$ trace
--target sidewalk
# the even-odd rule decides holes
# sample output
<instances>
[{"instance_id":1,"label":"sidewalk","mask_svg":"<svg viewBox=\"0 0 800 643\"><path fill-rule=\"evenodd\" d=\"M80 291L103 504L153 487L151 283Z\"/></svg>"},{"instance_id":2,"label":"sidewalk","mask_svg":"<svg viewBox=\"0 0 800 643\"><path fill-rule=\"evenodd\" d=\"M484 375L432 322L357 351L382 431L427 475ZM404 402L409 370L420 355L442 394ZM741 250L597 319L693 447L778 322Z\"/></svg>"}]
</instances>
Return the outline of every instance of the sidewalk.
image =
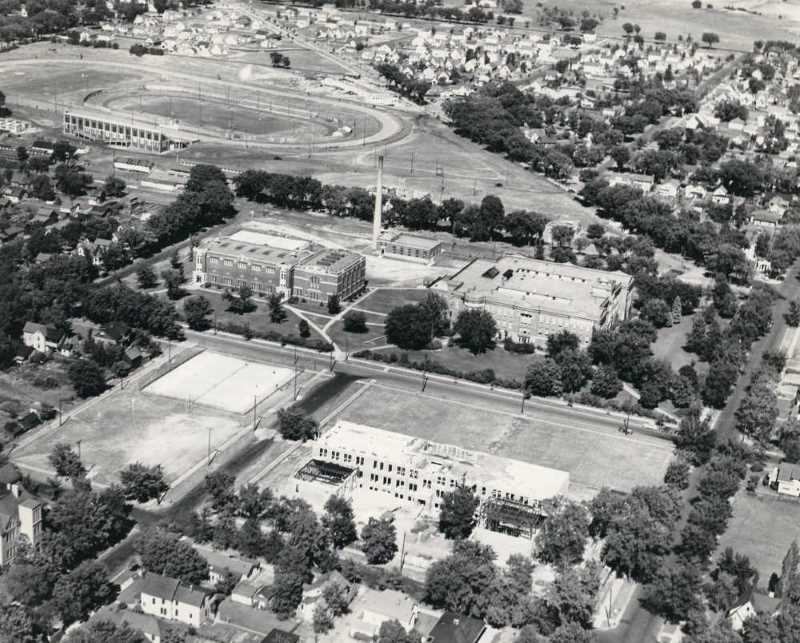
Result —
<instances>
[{"instance_id":1,"label":"sidewalk","mask_svg":"<svg viewBox=\"0 0 800 643\"><path fill-rule=\"evenodd\" d=\"M619 578L612 574L600 590L593 622L593 627L598 630L605 630L617 628L636 590L637 585L632 581L623 578Z\"/></svg>"}]
</instances>

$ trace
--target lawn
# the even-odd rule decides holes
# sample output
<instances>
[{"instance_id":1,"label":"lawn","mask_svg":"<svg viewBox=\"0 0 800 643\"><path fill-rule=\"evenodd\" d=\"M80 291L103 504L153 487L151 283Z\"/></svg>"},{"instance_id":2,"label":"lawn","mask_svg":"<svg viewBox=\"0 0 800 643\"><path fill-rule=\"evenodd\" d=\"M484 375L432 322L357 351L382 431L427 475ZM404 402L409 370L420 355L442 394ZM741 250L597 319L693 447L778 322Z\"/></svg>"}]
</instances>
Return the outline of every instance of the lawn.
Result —
<instances>
[{"instance_id":1,"label":"lawn","mask_svg":"<svg viewBox=\"0 0 800 643\"><path fill-rule=\"evenodd\" d=\"M659 484L672 454L672 446L665 442L622 437L599 428L590 417L576 416L569 425L540 416L526 418L482 406L443 400L424 394L414 394L373 385L367 393L358 398L341 413L342 419L473 450L477 450L569 472L573 483L594 489L607 485L626 492L636 485Z\"/></svg>"},{"instance_id":2,"label":"lawn","mask_svg":"<svg viewBox=\"0 0 800 643\"><path fill-rule=\"evenodd\" d=\"M287 316L286 320L279 324L270 321L267 302L253 299L253 303L257 306L255 310L241 315L228 311L228 304L222 297L222 292L204 290L200 293L210 301L215 313L211 320L213 325L215 317L217 325L221 328L226 324L249 325L252 330L257 333L275 332L285 335L299 335L298 326L300 319L296 314L285 308ZM177 304L178 311L182 314L184 298ZM320 338L314 330L310 328L311 338Z\"/></svg>"},{"instance_id":3,"label":"lawn","mask_svg":"<svg viewBox=\"0 0 800 643\"><path fill-rule=\"evenodd\" d=\"M653 346L653 352L656 358L668 361L676 372L681 367L699 359L695 355L682 350L692 326L693 315L682 316L681 322L674 326L657 329L657 339Z\"/></svg>"},{"instance_id":4,"label":"lawn","mask_svg":"<svg viewBox=\"0 0 800 643\"><path fill-rule=\"evenodd\" d=\"M364 333L359 333L345 332L342 321L337 321L327 332L331 338L339 347L347 352L351 353L366 349L370 349L386 344L383 326L367 326L368 332Z\"/></svg>"},{"instance_id":5,"label":"lawn","mask_svg":"<svg viewBox=\"0 0 800 643\"><path fill-rule=\"evenodd\" d=\"M440 350L412 351L407 351L410 361L424 361L426 358L437 362L454 370L465 373L487 369L493 369L497 378L522 380L533 356L529 355L508 352L499 346L494 349L478 355L474 355L468 350L455 345L450 345ZM396 348L394 352L406 352Z\"/></svg>"},{"instance_id":6,"label":"lawn","mask_svg":"<svg viewBox=\"0 0 800 643\"><path fill-rule=\"evenodd\" d=\"M748 556L760 575L759 584L765 588L771 573L776 572L780 574L782 561L791 542L798 538L798 524L800 524L800 502L766 491L753 495L742 490L734 497L733 514L726 532L720 537L718 551L731 547L737 552Z\"/></svg>"},{"instance_id":7,"label":"lawn","mask_svg":"<svg viewBox=\"0 0 800 643\"><path fill-rule=\"evenodd\" d=\"M408 304L416 304L423 300L429 291L426 289L387 289L377 289L372 293L358 303L357 308L366 311L388 314L393 309L400 306Z\"/></svg>"}]
</instances>

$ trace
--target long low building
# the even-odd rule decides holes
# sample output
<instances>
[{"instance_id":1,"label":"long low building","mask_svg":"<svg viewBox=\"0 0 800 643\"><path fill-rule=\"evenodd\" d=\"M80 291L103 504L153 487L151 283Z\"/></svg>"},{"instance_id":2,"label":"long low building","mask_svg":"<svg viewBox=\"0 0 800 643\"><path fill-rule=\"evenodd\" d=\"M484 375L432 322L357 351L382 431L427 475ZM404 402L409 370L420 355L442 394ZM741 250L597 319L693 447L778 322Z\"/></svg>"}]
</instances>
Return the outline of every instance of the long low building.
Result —
<instances>
[{"instance_id":1,"label":"long low building","mask_svg":"<svg viewBox=\"0 0 800 643\"><path fill-rule=\"evenodd\" d=\"M313 457L318 463L326 463L345 470L352 470L352 485L435 511L439 509L440 499L458 486L468 486L482 500L494 499L507 501L533 508L544 500L566 494L569 487L569 473L520 461L462 448L341 420L314 444Z\"/></svg>"},{"instance_id":2,"label":"long low building","mask_svg":"<svg viewBox=\"0 0 800 643\"><path fill-rule=\"evenodd\" d=\"M120 148L159 153L166 151L184 148L192 142L190 138L180 134L176 128L167 127L151 119L142 118L134 115L123 116L97 108L83 107L66 108L63 115L63 133L92 141L98 141Z\"/></svg>"},{"instance_id":3,"label":"long low building","mask_svg":"<svg viewBox=\"0 0 800 643\"><path fill-rule=\"evenodd\" d=\"M577 335L586 345L590 340L594 329L609 328L629 316L632 301L633 277L623 272L591 269L570 264L536 260L521 256L507 256L496 260L476 259L448 279L437 282L434 287L446 296L453 320L464 309L481 308L491 313L496 321L501 338L510 338L516 342L544 344L550 334L567 330Z\"/></svg>"},{"instance_id":4,"label":"long low building","mask_svg":"<svg viewBox=\"0 0 800 643\"><path fill-rule=\"evenodd\" d=\"M365 283L366 259L361 255L343 250L324 248L304 240L243 230L229 237L210 239L194 249L193 281L217 288L237 288L248 285L257 295L266 296L277 292L287 297L296 297L314 302L326 303L334 295L344 300L363 290Z\"/></svg>"}]
</instances>

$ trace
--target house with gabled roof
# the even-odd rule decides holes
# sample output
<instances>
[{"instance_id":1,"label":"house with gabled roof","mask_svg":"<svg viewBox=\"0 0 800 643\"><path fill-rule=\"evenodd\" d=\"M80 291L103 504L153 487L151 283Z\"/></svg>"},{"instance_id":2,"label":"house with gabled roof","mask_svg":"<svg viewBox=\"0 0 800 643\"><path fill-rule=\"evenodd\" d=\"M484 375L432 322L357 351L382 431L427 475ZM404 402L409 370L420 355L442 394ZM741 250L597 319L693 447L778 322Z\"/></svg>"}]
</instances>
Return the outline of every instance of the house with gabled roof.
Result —
<instances>
[{"instance_id":1,"label":"house with gabled roof","mask_svg":"<svg viewBox=\"0 0 800 643\"><path fill-rule=\"evenodd\" d=\"M207 620L209 616L209 607L208 594L200 588L184 585L177 579L153 573L146 573L141 588L141 605L143 613L171 620L175 620L195 627Z\"/></svg>"},{"instance_id":2,"label":"house with gabled roof","mask_svg":"<svg viewBox=\"0 0 800 643\"><path fill-rule=\"evenodd\" d=\"M63 332L51 326L28 321L23 328L23 344L43 353L47 353L57 349L63 336Z\"/></svg>"}]
</instances>

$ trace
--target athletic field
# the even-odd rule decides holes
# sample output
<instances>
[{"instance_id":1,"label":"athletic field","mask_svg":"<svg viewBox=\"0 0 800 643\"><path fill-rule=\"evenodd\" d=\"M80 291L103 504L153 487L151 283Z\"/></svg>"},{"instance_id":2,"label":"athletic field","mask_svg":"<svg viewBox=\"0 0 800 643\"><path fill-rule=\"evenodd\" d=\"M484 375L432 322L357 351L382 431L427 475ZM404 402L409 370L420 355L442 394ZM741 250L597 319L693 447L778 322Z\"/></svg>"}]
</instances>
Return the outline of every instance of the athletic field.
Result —
<instances>
[{"instance_id":1,"label":"athletic field","mask_svg":"<svg viewBox=\"0 0 800 643\"><path fill-rule=\"evenodd\" d=\"M254 401L261 402L290 381L294 373L293 369L261 363L248 362L242 359L209 351L205 351L174 369L145 388L146 393L184 401L193 405L198 404L234 413L244 413L252 409Z\"/></svg>"}]
</instances>

